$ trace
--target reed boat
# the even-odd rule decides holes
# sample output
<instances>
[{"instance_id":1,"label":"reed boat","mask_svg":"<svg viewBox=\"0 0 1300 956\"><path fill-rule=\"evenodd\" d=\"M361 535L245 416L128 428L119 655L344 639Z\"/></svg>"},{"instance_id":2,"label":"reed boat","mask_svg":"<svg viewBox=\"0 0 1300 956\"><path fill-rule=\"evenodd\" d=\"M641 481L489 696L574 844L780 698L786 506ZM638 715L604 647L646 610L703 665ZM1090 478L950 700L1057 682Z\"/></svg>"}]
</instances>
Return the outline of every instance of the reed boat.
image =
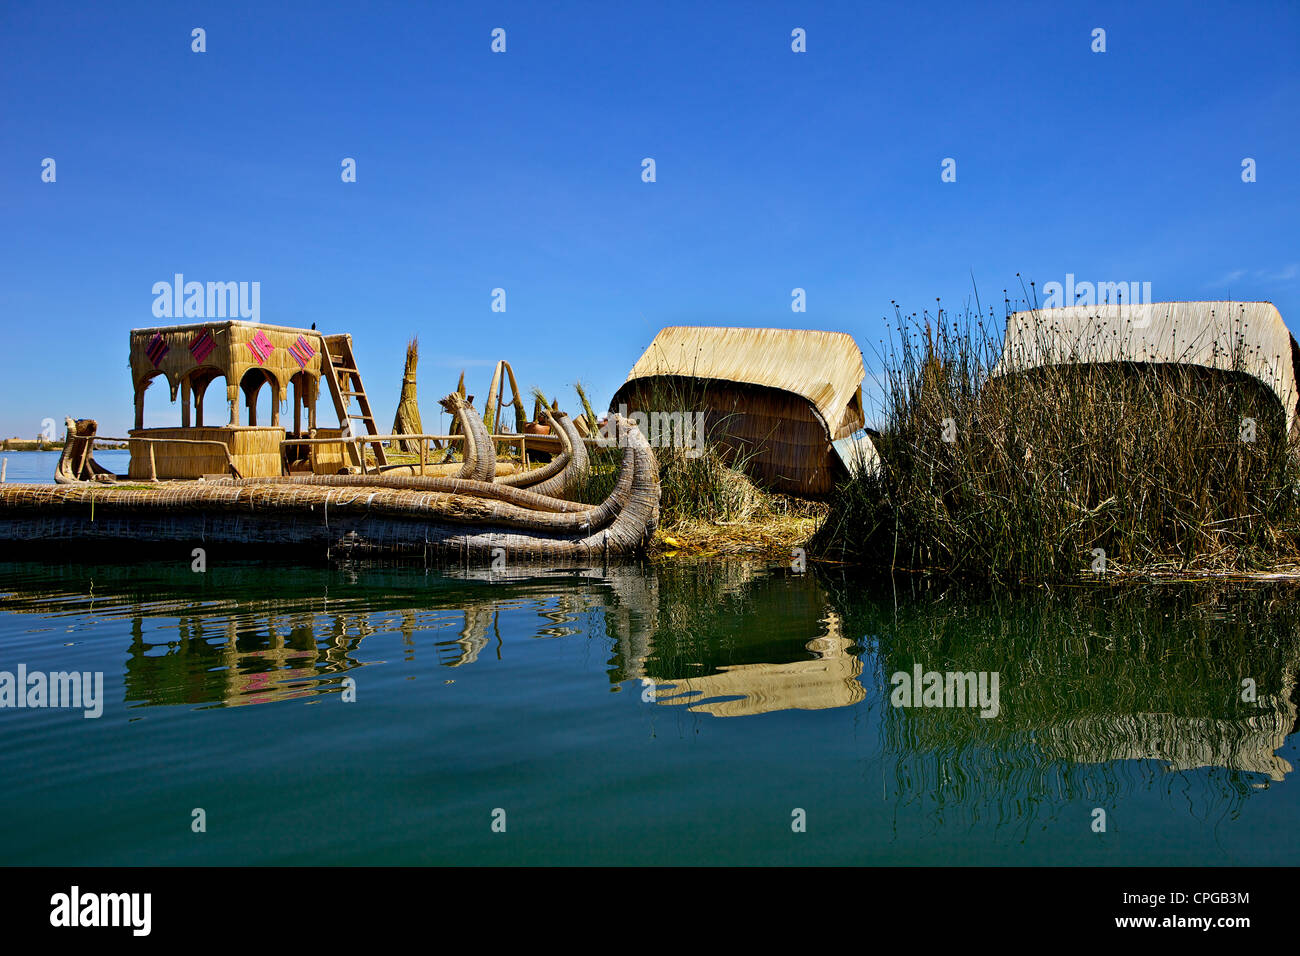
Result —
<instances>
[{"instance_id":1,"label":"reed boat","mask_svg":"<svg viewBox=\"0 0 1300 956\"><path fill-rule=\"evenodd\" d=\"M545 412L558 453L539 468L515 467L496 460L498 442L528 439L523 434L491 434L469 397L454 392L440 402L460 426L458 435L378 435L348 337L234 321L214 324L133 331L131 357L136 396L136 427L129 433L130 465L126 475L114 475L93 457L98 434L94 419L70 420L53 484L0 484L0 556L21 556L38 549L97 545L118 550L243 547L418 556L442 562L583 562L629 556L643 551L658 524L660 491L655 455L633 421L612 417L622 455L615 487L603 501L591 505L571 499L590 466L585 440L564 412ZM142 396L150 380L162 375L184 399L180 429L144 429ZM203 390L217 377L226 377L231 422L216 428L203 425ZM338 430L316 427L316 402L325 381L341 419ZM419 448L419 462L389 462L384 448L398 439ZM256 424L256 391L266 383L273 389L272 423ZM279 399L292 387L296 420L291 431L278 423ZM461 461L430 461L435 442L461 443ZM240 424L237 397L245 392L250 421ZM361 421L365 432L354 432L351 421Z\"/></svg>"}]
</instances>

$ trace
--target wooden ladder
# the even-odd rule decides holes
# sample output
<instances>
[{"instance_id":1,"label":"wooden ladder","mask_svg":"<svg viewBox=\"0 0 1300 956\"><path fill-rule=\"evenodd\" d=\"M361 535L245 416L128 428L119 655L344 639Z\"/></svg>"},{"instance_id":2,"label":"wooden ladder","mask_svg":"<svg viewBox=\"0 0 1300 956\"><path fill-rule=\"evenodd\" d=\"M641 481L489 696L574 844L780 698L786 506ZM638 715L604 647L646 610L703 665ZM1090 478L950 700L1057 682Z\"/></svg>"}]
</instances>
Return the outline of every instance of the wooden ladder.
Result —
<instances>
[{"instance_id":1,"label":"wooden ladder","mask_svg":"<svg viewBox=\"0 0 1300 956\"><path fill-rule=\"evenodd\" d=\"M350 334L322 335L322 354L323 376L327 381L339 418L340 426L356 435L360 434L360 430L350 426L353 421L361 422L367 435L380 435L356 363ZM345 446L352 464L358 466L365 472L366 468L362 443L348 442ZM387 458L381 441L368 442L373 448L377 467L387 466ZM358 413L349 412L351 398L356 398Z\"/></svg>"}]
</instances>

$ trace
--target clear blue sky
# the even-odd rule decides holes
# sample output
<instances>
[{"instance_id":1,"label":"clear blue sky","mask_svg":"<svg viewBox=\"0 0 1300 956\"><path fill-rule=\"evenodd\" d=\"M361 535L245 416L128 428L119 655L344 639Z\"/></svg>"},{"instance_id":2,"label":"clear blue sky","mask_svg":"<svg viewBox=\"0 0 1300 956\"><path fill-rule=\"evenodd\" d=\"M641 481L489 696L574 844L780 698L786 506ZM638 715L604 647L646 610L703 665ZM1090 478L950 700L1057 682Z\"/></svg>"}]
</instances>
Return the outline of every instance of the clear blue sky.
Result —
<instances>
[{"instance_id":1,"label":"clear blue sky","mask_svg":"<svg viewBox=\"0 0 1300 956\"><path fill-rule=\"evenodd\" d=\"M524 388L537 384L571 405L579 377L602 407L659 327L672 324L759 325L849 331L872 362L893 298L910 310L964 304L974 275L986 306L1019 280L1151 281L1154 299L1272 299L1294 330L1300 322L1300 5L1290 4L655 3L4 3L0 9L0 314L6 335L0 361L0 435L35 435L42 417L97 416L105 433L129 427L128 329L153 324L151 285L181 271L188 279L260 281L263 321L351 332L382 428L392 423L406 338L422 338L421 397L428 419L463 367L480 402L495 359L510 358ZM357 159L357 183L340 182L342 158ZM490 311L492 288L507 289L507 313ZM792 288L807 289L807 313L790 311ZM191 28L206 29L207 53L191 52ZM1241 182L1242 158L1256 159L1258 182ZM957 160L957 182L940 182L943 158ZM507 53L490 52L494 27L506 29ZM57 182L41 182L42 158L57 160ZM791 52L793 28L807 30L807 53ZM641 181L643 157L656 159L657 182ZM1106 53L1091 52L1093 28L1106 29Z\"/></svg>"}]
</instances>

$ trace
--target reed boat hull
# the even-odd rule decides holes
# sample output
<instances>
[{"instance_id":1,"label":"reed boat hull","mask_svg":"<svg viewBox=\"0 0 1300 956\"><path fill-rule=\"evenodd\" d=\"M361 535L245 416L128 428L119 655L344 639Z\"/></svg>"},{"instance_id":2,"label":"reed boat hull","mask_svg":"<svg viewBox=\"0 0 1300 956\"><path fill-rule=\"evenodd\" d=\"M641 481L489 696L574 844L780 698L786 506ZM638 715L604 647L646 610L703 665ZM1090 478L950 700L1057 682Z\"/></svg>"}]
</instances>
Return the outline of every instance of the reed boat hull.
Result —
<instances>
[{"instance_id":1,"label":"reed boat hull","mask_svg":"<svg viewBox=\"0 0 1300 956\"><path fill-rule=\"evenodd\" d=\"M34 552L58 552L67 556L71 546L82 556L149 555L171 554L190 562L192 548L255 558L269 551L327 556L338 555L420 557L441 563L489 563L500 553L506 563L563 562L587 563L638 555L649 538L632 547L614 537L601 535L579 538L542 534L521 535L516 529L428 523L381 517L332 517L327 526L323 521L294 518L222 514L165 516L100 516L95 517L67 515L0 519L0 559L13 560L30 557Z\"/></svg>"},{"instance_id":2,"label":"reed boat hull","mask_svg":"<svg viewBox=\"0 0 1300 956\"><path fill-rule=\"evenodd\" d=\"M0 485L0 557L24 557L39 549L72 553L179 552L188 561L192 547L241 550L253 558L270 549L422 557L441 562L587 562L641 554L650 542L658 522L660 489L655 458L643 436L627 421L625 451L616 487L601 504L585 505L530 488L511 487L483 479L383 476L295 476L106 486L84 481L62 485ZM480 458L471 464L485 467L490 459Z\"/></svg>"}]
</instances>

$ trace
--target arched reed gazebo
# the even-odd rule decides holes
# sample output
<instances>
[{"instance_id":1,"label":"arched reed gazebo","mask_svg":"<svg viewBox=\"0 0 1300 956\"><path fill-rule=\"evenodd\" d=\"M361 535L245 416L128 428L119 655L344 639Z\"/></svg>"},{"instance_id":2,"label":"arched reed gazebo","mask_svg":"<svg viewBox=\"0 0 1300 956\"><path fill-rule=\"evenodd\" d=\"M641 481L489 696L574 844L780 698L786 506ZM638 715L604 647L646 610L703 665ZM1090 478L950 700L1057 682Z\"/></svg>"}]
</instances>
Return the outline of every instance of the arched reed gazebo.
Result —
<instances>
[{"instance_id":1,"label":"arched reed gazebo","mask_svg":"<svg viewBox=\"0 0 1300 956\"><path fill-rule=\"evenodd\" d=\"M159 478L196 478L207 474L228 473L230 463L245 477L279 476L283 471L282 444L287 438L341 435L341 428L317 428L317 405L322 388L324 339L317 331L230 320L140 329L130 332L130 362L134 394L134 425L129 438L155 441L132 441L130 475L135 478L150 477L149 451L152 444L153 471ZM166 384L171 402L181 399L180 426L145 427L145 393L160 377ZM343 465L342 445L315 445L314 449L324 469ZM262 388L270 389L270 421L258 421L257 404ZM291 428L281 422L281 409L287 399L293 404ZM224 394L214 410L211 400L217 380L224 382Z\"/></svg>"}]
</instances>

